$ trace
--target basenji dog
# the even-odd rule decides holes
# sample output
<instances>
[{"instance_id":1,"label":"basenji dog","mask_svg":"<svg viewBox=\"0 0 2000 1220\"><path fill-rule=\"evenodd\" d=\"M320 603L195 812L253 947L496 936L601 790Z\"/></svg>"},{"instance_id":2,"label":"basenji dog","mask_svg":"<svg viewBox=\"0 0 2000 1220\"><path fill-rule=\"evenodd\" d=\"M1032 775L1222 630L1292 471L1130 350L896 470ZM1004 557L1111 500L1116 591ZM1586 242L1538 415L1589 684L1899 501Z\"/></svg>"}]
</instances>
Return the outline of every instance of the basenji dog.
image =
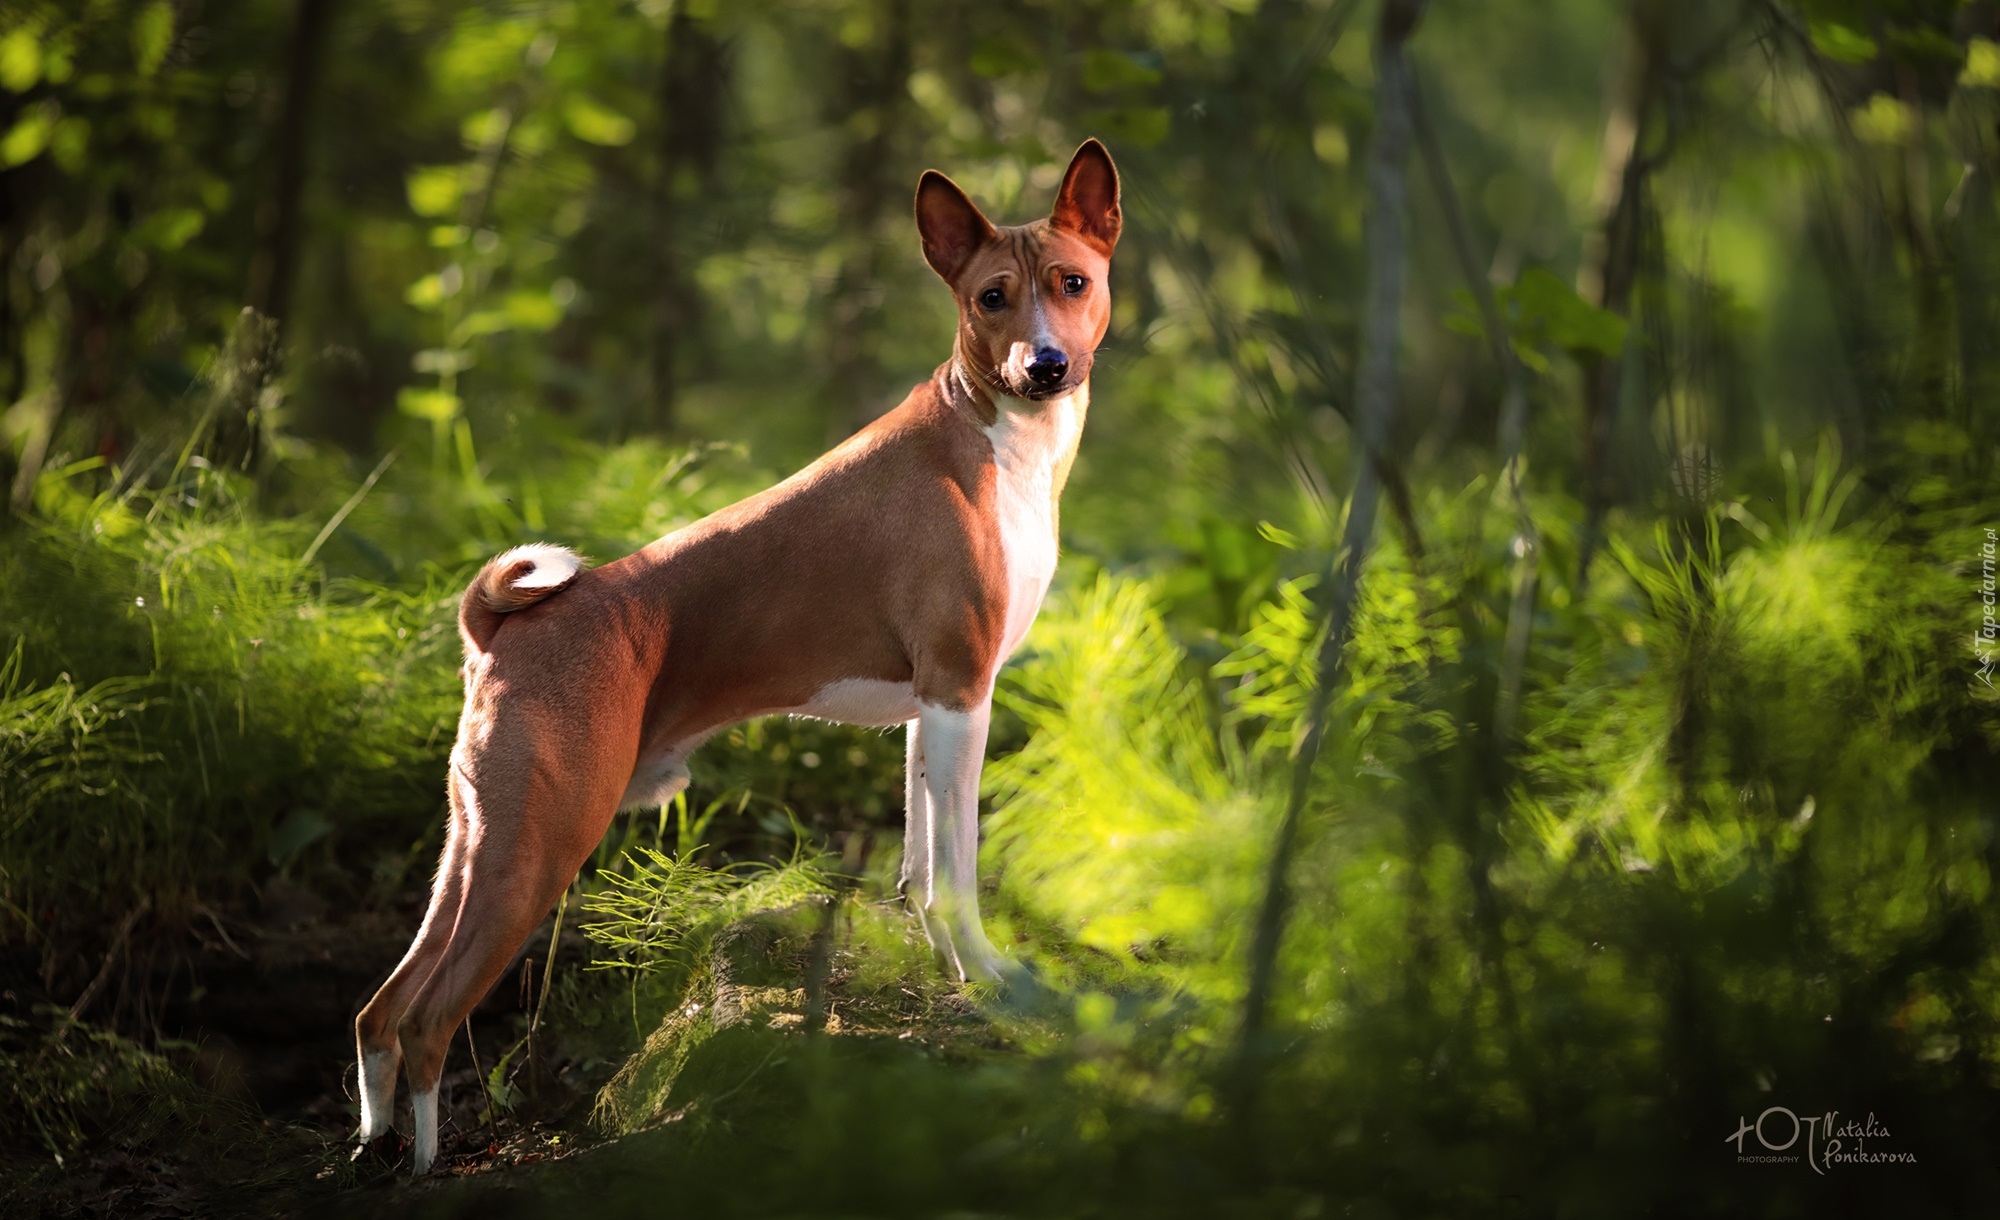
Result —
<instances>
[{"instance_id":1,"label":"basenji dog","mask_svg":"<svg viewBox=\"0 0 2000 1220\"><path fill-rule=\"evenodd\" d=\"M585 569L575 553L546 543L517 547L487 563L460 603L465 701L447 778L450 823L428 910L407 954L356 1019L363 1140L389 1129L399 1063L413 1095L415 1172L426 1172L436 1155L439 1078L453 1034L572 880L619 810L663 805L688 785L688 756L715 732L750 717L784 713L868 726L907 726L906 825L900 883L943 967L961 980L1001 980L1015 969L987 940L977 908L978 793L996 673L1032 623L1058 562L1058 505L1084 427L1093 357L1109 326L1108 268L1122 226L1117 172L1104 146L1090 139L1074 154L1046 220L997 229L948 177L924 173L914 203L924 258L955 294L958 320L952 356L898 406L789 479L601 567Z\"/></svg>"}]
</instances>

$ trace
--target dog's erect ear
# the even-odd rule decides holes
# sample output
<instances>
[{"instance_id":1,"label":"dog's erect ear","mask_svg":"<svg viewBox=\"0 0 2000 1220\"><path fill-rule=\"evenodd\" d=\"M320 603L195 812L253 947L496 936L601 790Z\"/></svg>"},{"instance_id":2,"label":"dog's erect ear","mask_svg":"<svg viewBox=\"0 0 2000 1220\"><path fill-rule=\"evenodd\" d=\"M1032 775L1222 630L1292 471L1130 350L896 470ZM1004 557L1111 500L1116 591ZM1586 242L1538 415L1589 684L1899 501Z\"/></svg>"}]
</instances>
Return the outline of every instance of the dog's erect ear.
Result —
<instances>
[{"instance_id":1,"label":"dog's erect ear","mask_svg":"<svg viewBox=\"0 0 2000 1220\"><path fill-rule=\"evenodd\" d=\"M1090 138L1076 151L1065 175L1050 217L1052 227L1074 233L1109 257L1120 235L1122 224L1117 171L1107 150L1096 138Z\"/></svg>"},{"instance_id":2,"label":"dog's erect ear","mask_svg":"<svg viewBox=\"0 0 2000 1220\"><path fill-rule=\"evenodd\" d=\"M960 188L944 175L934 170L928 170L922 175L916 197L915 211L925 257L930 266L949 284L955 284L958 275L975 252L996 235L993 227Z\"/></svg>"}]
</instances>

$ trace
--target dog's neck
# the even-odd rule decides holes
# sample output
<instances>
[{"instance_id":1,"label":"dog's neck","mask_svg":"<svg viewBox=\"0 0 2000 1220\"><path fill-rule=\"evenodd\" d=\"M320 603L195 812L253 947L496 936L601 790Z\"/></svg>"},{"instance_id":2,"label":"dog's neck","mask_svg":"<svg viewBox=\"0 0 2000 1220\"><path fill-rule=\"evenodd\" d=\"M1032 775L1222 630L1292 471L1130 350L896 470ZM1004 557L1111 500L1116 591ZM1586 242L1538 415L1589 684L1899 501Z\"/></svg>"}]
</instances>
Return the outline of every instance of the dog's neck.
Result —
<instances>
[{"instance_id":1,"label":"dog's neck","mask_svg":"<svg viewBox=\"0 0 2000 1220\"><path fill-rule=\"evenodd\" d=\"M1041 402L1001 397L994 423L981 429L993 448L995 464L1003 494L1019 494L1047 502L1047 524L1052 534L1058 517L1060 497L1077 454L1090 399L1087 381L1066 395Z\"/></svg>"},{"instance_id":2,"label":"dog's neck","mask_svg":"<svg viewBox=\"0 0 2000 1220\"><path fill-rule=\"evenodd\" d=\"M948 378L954 398L972 407L983 423L990 423L995 409L995 399L1005 394L1004 388L996 383L994 375L998 370L989 370L981 363L972 359L968 352L968 324L962 313L955 332Z\"/></svg>"}]
</instances>

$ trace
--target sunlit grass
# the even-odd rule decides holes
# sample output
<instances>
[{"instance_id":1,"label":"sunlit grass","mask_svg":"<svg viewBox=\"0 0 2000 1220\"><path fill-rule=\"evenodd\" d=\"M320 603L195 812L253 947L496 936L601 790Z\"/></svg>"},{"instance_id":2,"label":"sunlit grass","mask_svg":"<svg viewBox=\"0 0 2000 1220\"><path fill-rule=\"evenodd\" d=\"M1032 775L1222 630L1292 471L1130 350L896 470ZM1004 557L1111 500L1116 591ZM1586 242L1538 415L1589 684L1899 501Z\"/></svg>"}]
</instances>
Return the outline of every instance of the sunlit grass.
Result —
<instances>
[{"instance_id":1,"label":"sunlit grass","mask_svg":"<svg viewBox=\"0 0 2000 1220\"><path fill-rule=\"evenodd\" d=\"M1365 1149L1444 1139L1478 1190L1507 1190L1515 1172L1478 1149L1530 1149L1551 1124L1579 1136L1598 1113L1655 1113L1676 1103L1658 1085L1677 1063L1710 1062L1731 1088L1815 1061L1834 1013L1861 1030L1868 1077L1940 1089L1959 1049L1996 1045L1992 954L1961 939L1992 900L1992 866L1975 789L1956 768L1989 714L1966 683L1949 682L1954 584L1893 516L1851 514L1852 482L1812 468L1787 506L1726 502L1695 518L1620 530L1586 599L1555 576L1539 618L1518 743L1488 734L1510 558L1481 485L1431 497L1430 553L1416 564L1391 545L1369 562L1333 738L1313 782L1275 1011L1287 1031L1264 1121L1335 1124L1268 1142L1267 1154L1321 1184L1355 1180ZM966 1120L1005 1157L1034 1159L1037 1139L1071 1140L1051 1172L1081 1173L1151 1131L1199 1161L1231 1124L1222 1089L1247 967L1244 954L1320 628L1311 582L1280 571L1244 609L1240 634L1189 639L1162 583L1106 573L1053 599L999 690L1005 749L986 769L988 928L1037 978L1032 1003L945 982L893 887L898 740L783 720L743 726L697 758L696 790L672 808L624 816L570 906L605 970L565 961L550 1017L590 1024L591 1045L617 1065L595 1100L595 1128L713 1149L728 1130L787 1131L838 1177L839 1141L798 1126L797 1097L844 1115L892 1079L941 1114L981 1097L1013 1126ZM44 947L93 934L54 911L148 908L176 919L281 873L345 886L360 862L378 889L419 883L458 697L452 608L467 565L496 545L477 506L415 474L388 474L333 532L324 506L291 518L254 510L247 485L217 472L121 500L88 468L43 488L39 514L6 537L10 647L0 678L0 875L9 937ZM695 484L703 464L640 446L489 477L487 490L540 486L543 522L560 538L549 489L581 479L607 555L632 531L666 529L732 487ZM108 1094L72 1088L43 1043L19 1042L25 1138L84 1147ZM831 809L879 845L860 878L840 878L809 829ZM424 557L396 523L435 511L465 536ZM154 1062L91 1040L112 1084ZM936 1154L929 1134L899 1125L902 1152ZM1639 1173L1646 1149L1630 1143L1602 1155ZM887 1134L853 1164L900 1154Z\"/></svg>"}]
</instances>

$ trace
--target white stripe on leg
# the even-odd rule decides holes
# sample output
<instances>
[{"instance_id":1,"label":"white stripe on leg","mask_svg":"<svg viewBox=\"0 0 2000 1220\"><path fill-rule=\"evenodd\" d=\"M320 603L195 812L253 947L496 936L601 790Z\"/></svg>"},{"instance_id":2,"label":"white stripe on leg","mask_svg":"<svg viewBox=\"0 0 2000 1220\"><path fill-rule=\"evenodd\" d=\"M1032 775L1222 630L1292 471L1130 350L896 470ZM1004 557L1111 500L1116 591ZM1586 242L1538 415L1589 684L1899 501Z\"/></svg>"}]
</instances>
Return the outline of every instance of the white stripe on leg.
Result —
<instances>
[{"instance_id":1,"label":"white stripe on leg","mask_svg":"<svg viewBox=\"0 0 2000 1220\"><path fill-rule=\"evenodd\" d=\"M438 1140L438 1087L434 1084L430 1089L414 1093L412 1097L414 1120L413 1173L420 1176L429 1170L436 1156Z\"/></svg>"},{"instance_id":2,"label":"white stripe on leg","mask_svg":"<svg viewBox=\"0 0 2000 1220\"><path fill-rule=\"evenodd\" d=\"M929 800L925 785L925 759L920 718L913 718L906 725L907 735L905 788L906 796L906 826L898 889L920 914L931 896L933 872L933 837Z\"/></svg>"}]
</instances>

